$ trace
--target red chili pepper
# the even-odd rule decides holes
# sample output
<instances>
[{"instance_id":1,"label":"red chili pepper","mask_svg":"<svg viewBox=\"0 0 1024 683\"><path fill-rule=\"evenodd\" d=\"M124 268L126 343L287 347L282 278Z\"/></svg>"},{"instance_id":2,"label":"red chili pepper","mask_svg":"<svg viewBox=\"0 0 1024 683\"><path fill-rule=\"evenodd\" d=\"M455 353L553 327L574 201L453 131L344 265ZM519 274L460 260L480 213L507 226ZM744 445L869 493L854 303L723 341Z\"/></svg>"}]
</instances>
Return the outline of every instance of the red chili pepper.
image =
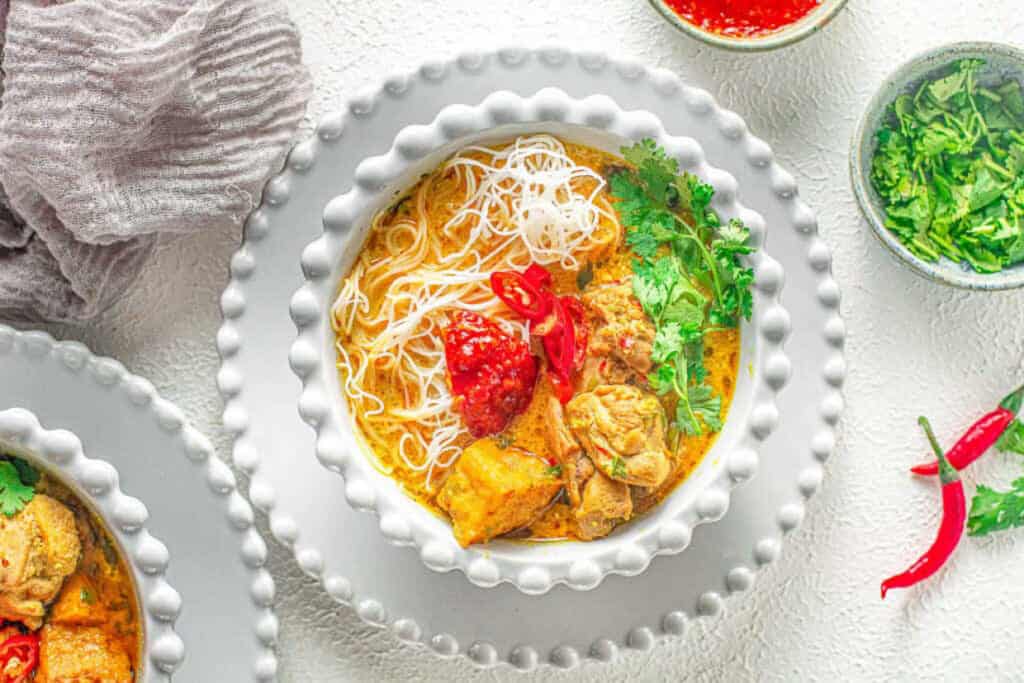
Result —
<instances>
[{"instance_id":1,"label":"red chili pepper","mask_svg":"<svg viewBox=\"0 0 1024 683\"><path fill-rule=\"evenodd\" d=\"M563 405L571 400L573 396L574 390L572 383L569 379L564 378L553 372L549 372L548 377L554 392L555 396L559 401Z\"/></svg>"},{"instance_id":2,"label":"red chili pepper","mask_svg":"<svg viewBox=\"0 0 1024 683\"><path fill-rule=\"evenodd\" d=\"M585 360L589 337L589 331L586 322L585 311L579 299L571 296L562 296L560 301L572 321L575 339L575 351L573 359L573 369L578 370L582 368Z\"/></svg>"},{"instance_id":3,"label":"red chili pepper","mask_svg":"<svg viewBox=\"0 0 1024 683\"><path fill-rule=\"evenodd\" d=\"M550 299L535 282L521 274L513 271L498 271L491 274L490 279L491 287L495 294L513 311L531 321L540 321L547 315Z\"/></svg>"},{"instance_id":4,"label":"red chili pepper","mask_svg":"<svg viewBox=\"0 0 1024 683\"><path fill-rule=\"evenodd\" d=\"M9 637L0 645L0 683L24 683L30 680L29 677L39 664L39 639L38 635L29 634Z\"/></svg>"},{"instance_id":5,"label":"red chili pepper","mask_svg":"<svg viewBox=\"0 0 1024 683\"><path fill-rule=\"evenodd\" d=\"M975 422L946 454L947 459L956 470L962 470L986 452L1000 437L1015 418L1024 398L1024 385L1004 398L998 407ZM939 471L938 462L933 462L912 467L911 472L920 475L936 475Z\"/></svg>"},{"instance_id":6,"label":"red chili pepper","mask_svg":"<svg viewBox=\"0 0 1024 683\"><path fill-rule=\"evenodd\" d=\"M937 536L931 547L912 565L904 572L887 579L881 583L881 597L884 599L889 589L910 587L931 576L943 566L958 545L964 531L967 513L963 487L957 471L943 453L926 418L922 417L918 421L924 429L938 460L938 469L942 487L943 509L943 516Z\"/></svg>"},{"instance_id":7,"label":"red chili pepper","mask_svg":"<svg viewBox=\"0 0 1024 683\"><path fill-rule=\"evenodd\" d=\"M569 402L573 393L572 373L583 366L589 337L584 308L577 298L569 296L557 297L551 290L552 277L549 271L537 264L531 264L522 274L512 271L493 272L490 279L492 290L509 308L531 322L530 330L532 335L540 337L548 360L550 380L556 395L562 403Z\"/></svg>"},{"instance_id":8,"label":"red chili pepper","mask_svg":"<svg viewBox=\"0 0 1024 683\"><path fill-rule=\"evenodd\" d=\"M538 289L543 289L551 286L552 280L550 272L542 266L535 264L531 264L523 273L524 278Z\"/></svg>"},{"instance_id":9,"label":"red chili pepper","mask_svg":"<svg viewBox=\"0 0 1024 683\"><path fill-rule=\"evenodd\" d=\"M552 369L564 379L569 379L572 373L576 356L576 335L574 322L561 299L554 299L554 310L557 318L556 329L543 337L543 345Z\"/></svg>"}]
</instances>

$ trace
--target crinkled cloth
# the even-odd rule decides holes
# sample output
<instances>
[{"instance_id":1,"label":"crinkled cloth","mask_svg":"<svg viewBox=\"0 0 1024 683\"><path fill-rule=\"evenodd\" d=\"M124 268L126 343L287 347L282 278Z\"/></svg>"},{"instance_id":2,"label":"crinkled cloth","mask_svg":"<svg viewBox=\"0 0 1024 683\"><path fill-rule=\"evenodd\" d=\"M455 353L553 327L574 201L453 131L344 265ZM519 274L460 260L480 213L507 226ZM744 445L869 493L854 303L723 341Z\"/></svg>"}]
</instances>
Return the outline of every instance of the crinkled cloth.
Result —
<instances>
[{"instance_id":1,"label":"crinkled cloth","mask_svg":"<svg viewBox=\"0 0 1024 683\"><path fill-rule=\"evenodd\" d=\"M3 86L0 119L0 319L83 320L97 315L127 290L160 239L217 227L237 227L254 203L302 119L311 88L296 29L280 0L72 0L61 4L39 0L0 0L0 11L6 14L3 51Z\"/></svg>"}]
</instances>

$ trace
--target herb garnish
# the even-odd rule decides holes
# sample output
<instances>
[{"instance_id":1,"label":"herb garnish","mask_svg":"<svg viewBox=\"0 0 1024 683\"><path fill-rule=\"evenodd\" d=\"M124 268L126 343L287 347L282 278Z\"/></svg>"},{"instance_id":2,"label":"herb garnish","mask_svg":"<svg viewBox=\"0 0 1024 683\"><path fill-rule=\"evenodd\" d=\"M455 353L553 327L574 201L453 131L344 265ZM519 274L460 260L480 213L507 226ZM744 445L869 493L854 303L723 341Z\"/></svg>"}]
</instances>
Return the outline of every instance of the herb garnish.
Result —
<instances>
[{"instance_id":1,"label":"herb garnish","mask_svg":"<svg viewBox=\"0 0 1024 683\"><path fill-rule=\"evenodd\" d=\"M629 228L625 240L639 258L634 262L633 291L656 330L652 359L657 366L647 379L659 395L673 394L676 399L675 428L690 435L703 434L704 427L717 432L721 427L721 400L705 382L703 335L712 330L734 327L751 316L753 271L742 263L740 256L752 252L747 228L737 219L723 225L710 204L715 190L689 173L679 171L678 163L648 138L621 150L625 159L636 169L616 168L609 181L619 218Z\"/></svg>"},{"instance_id":2,"label":"herb garnish","mask_svg":"<svg viewBox=\"0 0 1024 683\"><path fill-rule=\"evenodd\" d=\"M38 482L40 474L27 462L19 458L11 457L11 458L0 461L0 512L8 517L12 517L23 509L33 498L35 494L34 485Z\"/></svg>"},{"instance_id":3,"label":"herb garnish","mask_svg":"<svg viewBox=\"0 0 1024 683\"><path fill-rule=\"evenodd\" d=\"M886 207L886 225L917 257L935 262L941 254L956 262L966 262L978 273L994 273L1024 260L1024 96L1019 82L1011 78L989 88L978 81L983 60L963 60L953 63L943 76L924 82L913 95L903 94L892 103L890 120L877 131L878 147L872 162L871 178Z\"/></svg>"},{"instance_id":4,"label":"herb garnish","mask_svg":"<svg viewBox=\"0 0 1024 683\"><path fill-rule=\"evenodd\" d=\"M979 484L972 502L967 523L968 534L972 536L982 536L994 532L1024 526L1024 476L1012 482L1010 491L997 491L988 486ZM1018 420L1014 420L995 445L1001 451L1024 455L1024 425Z\"/></svg>"},{"instance_id":5,"label":"herb garnish","mask_svg":"<svg viewBox=\"0 0 1024 683\"><path fill-rule=\"evenodd\" d=\"M547 466L546 473L550 476L556 478L560 478L562 475L562 466L558 464Z\"/></svg>"},{"instance_id":6,"label":"herb garnish","mask_svg":"<svg viewBox=\"0 0 1024 683\"><path fill-rule=\"evenodd\" d=\"M610 474L612 478L619 479L625 479L628 475L625 463L621 457L616 455L612 459L610 469Z\"/></svg>"}]
</instances>

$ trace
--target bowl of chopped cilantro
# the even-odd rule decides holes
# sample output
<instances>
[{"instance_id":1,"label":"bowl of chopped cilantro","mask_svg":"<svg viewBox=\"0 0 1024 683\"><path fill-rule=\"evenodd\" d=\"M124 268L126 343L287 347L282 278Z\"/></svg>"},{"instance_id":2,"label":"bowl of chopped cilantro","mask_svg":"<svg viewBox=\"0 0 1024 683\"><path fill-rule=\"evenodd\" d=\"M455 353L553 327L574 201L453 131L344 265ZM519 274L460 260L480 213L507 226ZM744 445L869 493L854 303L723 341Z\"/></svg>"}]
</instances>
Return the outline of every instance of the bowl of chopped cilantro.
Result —
<instances>
[{"instance_id":1,"label":"bowl of chopped cilantro","mask_svg":"<svg viewBox=\"0 0 1024 683\"><path fill-rule=\"evenodd\" d=\"M967 289L996 290L1024 287L1024 89L1024 52L1008 46L989 43L960 43L920 54L890 76L869 105L853 139L850 157L852 185L862 210L877 237L901 261L930 280Z\"/></svg>"}]
</instances>

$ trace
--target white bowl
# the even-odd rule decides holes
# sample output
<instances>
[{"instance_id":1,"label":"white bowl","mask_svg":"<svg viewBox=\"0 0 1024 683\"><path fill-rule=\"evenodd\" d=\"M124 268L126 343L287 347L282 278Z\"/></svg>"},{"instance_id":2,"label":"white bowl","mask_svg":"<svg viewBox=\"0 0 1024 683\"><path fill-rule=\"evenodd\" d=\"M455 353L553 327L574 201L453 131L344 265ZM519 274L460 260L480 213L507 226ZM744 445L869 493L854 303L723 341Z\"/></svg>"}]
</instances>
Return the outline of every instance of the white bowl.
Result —
<instances>
[{"instance_id":1,"label":"white bowl","mask_svg":"<svg viewBox=\"0 0 1024 683\"><path fill-rule=\"evenodd\" d=\"M167 547L146 530L148 511L142 502L121 492L118 471L107 461L86 457L80 439L69 431L61 429L51 430L44 428L33 413L21 407L0 411L0 452L21 457L64 484L101 518L107 530L116 542L131 574L136 592L142 636L138 681L148 683L168 682L185 657L184 643L173 627L183 605L179 593L166 582L165 573L170 559Z\"/></svg>"},{"instance_id":2,"label":"white bowl","mask_svg":"<svg viewBox=\"0 0 1024 683\"><path fill-rule=\"evenodd\" d=\"M778 424L775 395L788 379L791 365L782 350L790 318L779 302L783 270L763 249L765 226L762 217L737 203L737 183L730 174L707 165L701 145L691 138L670 136L656 117L647 111L627 111L602 94L576 100L560 90L547 88L525 98L507 91L495 92L477 106L455 105L443 109L431 124L404 128L386 153L365 159L355 171L355 187L331 200L324 211L324 233L304 250L301 261L305 282L292 298L290 312L299 334L290 351L290 365L304 384L297 409L304 420L317 430L316 454L321 463L344 479L344 496L353 508L378 514L381 532L392 544L415 546L427 567L440 573L459 569L477 586L488 587L508 581L527 594L543 594L560 582L580 591L595 588L608 574L635 575L643 572L655 555L680 553L688 544L695 526L722 518L728 507L731 487L753 476L757 466L757 446ZM651 137L686 169L715 187L713 206L724 220L739 218L750 228L752 244L761 248L749 258L757 278L753 321L743 325L740 365L734 399L721 435L695 471L657 507L602 539L586 542L522 543L499 540L463 549L454 540L450 524L407 496L392 479L377 471L357 440L338 377L330 308L340 283L358 256L373 214L389 205L397 194L462 147L541 131L617 154L623 144ZM724 121L722 138L711 141L717 153L745 154L738 146L744 129L742 120L731 112L721 111L708 96L705 107Z\"/></svg>"}]
</instances>

